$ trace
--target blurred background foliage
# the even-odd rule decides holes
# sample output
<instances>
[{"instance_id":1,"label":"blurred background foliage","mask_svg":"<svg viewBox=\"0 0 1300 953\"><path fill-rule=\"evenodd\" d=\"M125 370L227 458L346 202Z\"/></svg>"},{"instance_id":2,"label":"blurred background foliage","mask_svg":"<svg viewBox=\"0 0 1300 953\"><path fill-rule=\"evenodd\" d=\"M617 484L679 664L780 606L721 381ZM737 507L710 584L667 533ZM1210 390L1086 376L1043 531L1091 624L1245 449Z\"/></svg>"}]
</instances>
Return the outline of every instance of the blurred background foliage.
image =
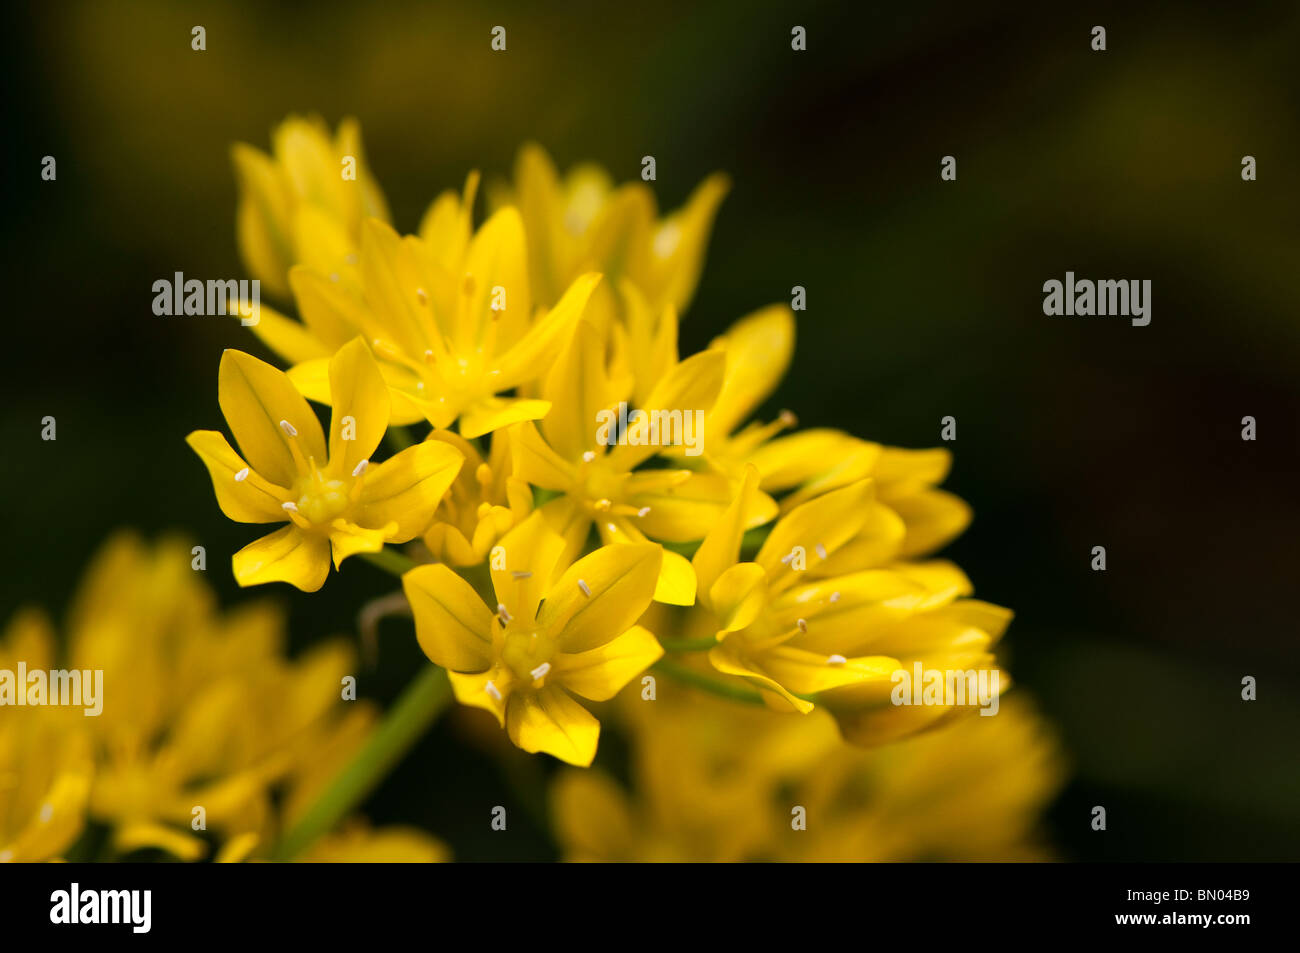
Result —
<instances>
[{"instance_id":1,"label":"blurred background foliage","mask_svg":"<svg viewBox=\"0 0 1300 953\"><path fill-rule=\"evenodd\" d=\"M1297 302L1300 11L1292 3L1178 4L845 4L685 3L563 7L535 4L78 2L7 7L5 287L9 295L0 477L6 528L0 610L34 600L59 611L96 546L114 527L181 528L209 549L209 578L227 601L238 598L225 558L251 536L219 514L202 468L182 440L195 427L220 427L215 374L223 347L265 351L231 320L153 316L151 282L168 276L237 277L231 142L267 146L270 127L291 112L361 120L367 153L401 230L412 231L431 198L480 167L489 181L508 175L521 142L540 141L563 167L593 159L625 182L654 154L661 208L674 208L712 170L732 175L697 296L682 325L683 354L699 349L740 315L807 287L793 370L771 406L884 443L935 446L943 415L959 421L951 488L975 507L975 524L950 550L984 597L1017 610L1007 643L1009 666L1063 732L1074 775L1048 817L1059 854L1080 860L1293 859L1300 855L1300 676L1293 605L1297 570L1300 323ZM462 859L553 857L544 824L520 821L507 841L466 820L501 802L540 821L546 762L514 752L499 760L464 742L482 723L458 717L442 722L367 805L375 823L418 822L446 839ZM1117 319L1048 319L1041 314L1042 282L1064 274L1153 280L1153 323L1143 329ZM394 585L360 562L311 597L277 586L299 645L353 629L356 607ZM363 693L386 702L423 660L405 622L384 625L379 666L362 677ZM1259 701L1239 701L1241 676L1259 678ZM1089 571L1091 546L1107 546L1109 571ZM1107 806L1109 831L1089 830L1090 807ZM940 182L939 159L957 156L958 182ZM490 29L507 26L508 52L490 52ZM790 27L807 27L808 52L790 51ZM1241 442L1240 418L1258 418L1259 441ZM58 442L39 441L40 419L57 417ZM39 180L41 156L57 157L57 182ZM1257 157L1259 181L1241 182L1240 159ZM1088 47L1094 23L1108 29L1106 53ZM191 26L207 28L207 52L190 50ZM620 758L612 733L601 761Z\"/></svg>"}]
</instances>

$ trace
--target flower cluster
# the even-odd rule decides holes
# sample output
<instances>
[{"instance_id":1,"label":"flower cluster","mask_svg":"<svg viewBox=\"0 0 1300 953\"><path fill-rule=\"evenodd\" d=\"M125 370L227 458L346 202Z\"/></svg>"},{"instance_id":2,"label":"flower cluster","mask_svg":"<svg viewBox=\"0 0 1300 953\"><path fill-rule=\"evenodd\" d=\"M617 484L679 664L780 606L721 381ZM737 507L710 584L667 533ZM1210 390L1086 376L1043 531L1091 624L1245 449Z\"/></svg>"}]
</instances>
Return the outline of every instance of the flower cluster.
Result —
<instances>
[{"instance_id":1,"label":"flower cluster","mask_svg":"<svg viewBox=\"0 0 1300 953\"><path fill-rule=\"evenodd\" d=\"M273 155L238 145L240 247L250 271L294 306L298 319L265 307L252 331L284 362L284 371L237 350L222 356L218 397L238 451L217 431L197 431L188 440L206 465L222 512L238 522L288 524L237 552L232 567L241 586L280 581L314 592L346 558L406 543L403 584L424 654L448 671L460 702L491 711L517 746L586 767L595 757L600 724L579 700L608 701L633 679L662 675L792 713L829 712L848 741L871 746L956 720L973 708L946 700L911 707L890 703L899 670L997 670L993 648L1010 619L1009 611L972 598L972 585L957 566L928 557L966 527L971 514L963 502L939 488L951 465L948 451L894 449L828 428L799 429L793 413L756 417L790 365L795 315L781 304L744 316L700 354L680 355L677 320L692 298L726 179L711 176L679 210L661 216L645 183L615 186L602 170L582 166L562 178L539 147L522 149L513 182L489 190L490 215L476 228L473 212L480 176L434 200L413 236L394 231L350 121L334 136L319 122L291 118L275 132ZM655 431L698 420L698 454ZM308 401L331 407L327 435Z\"/></svg>"},{"instance_id":2,"label":"flower cluster","mask_svg":"<svg viewBox=\"0 0 1300 953\"><path fill-rule=\"evenodd\" d=\"M109 539L87 572L71 605L62 639L43 610L19 610L0 636L0 669L102 673L103 695L92 718L78 708L39 703L27 684L29 707L0 714L0 861L36 861L59 857L75 847L79 860L104 859L153 850L175 859L232 861L269 856L273 845L300 819L342 765L352 758L374 729L379 711L366 701L344 701L343 683L357 669L350 645L335 637L294 659L287 658L283 611L263 601L222 613L200 573L193 570L192 546L174 537L150 546L126 531ZM371 830L357 817L317 842L302 859L364 859L380 848L392 859L442 860L446 848L425 834L402 828Z\"/></svg>"}]
</instances>

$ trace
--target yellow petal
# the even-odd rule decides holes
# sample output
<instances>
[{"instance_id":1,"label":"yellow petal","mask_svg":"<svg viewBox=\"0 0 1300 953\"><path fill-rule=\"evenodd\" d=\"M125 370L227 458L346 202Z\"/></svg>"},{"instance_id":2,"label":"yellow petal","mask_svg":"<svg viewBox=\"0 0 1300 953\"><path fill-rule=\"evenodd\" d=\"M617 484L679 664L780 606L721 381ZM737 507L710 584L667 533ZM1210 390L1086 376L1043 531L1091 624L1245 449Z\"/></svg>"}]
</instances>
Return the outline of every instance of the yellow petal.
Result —
<instances>
[{"instance_id":1,"label":"yellow petal","mask_svg":"<svg viewBox=\"0 0 1300 953\"><path fill-rule=\"evenodd\" d=\"M262 282L272 294L284 296L288 290L285 275L292 262L292 244L289 227L292 206L288 184L270 156L253 147L240 143L233 146L231 152L239 193L239 200L236 216L236 229L240 254L248 271Z\"/></svg>"},{"instance_id":2,"label":"yellow petal","mask_svg":"<svg viewBox=\"0 0 1300 953\"><path fill-rule=\"evenodd\" d=\"M390 403L388 388L364 340L358 337L343 346L331 360L329 366L330 388L333 408L329 441L329 469L336 478L350 476L361 461L369 458L378 447L388 426Z\"/></svg>"},{"instance_id":3,"label":"yellow petal","mask_svg":"<svg viewBox=\"0 0 1300 953\"><path fill-rule=\"evenodd\" d=\"M511 425L527 421L539 420L547 415L552 406L549 401L537 399L518 399L493 397L480 400L465 408L460 415L459 430L464 437L472 439Z\"/></svg>"},{"instance_id":4,"label":"yellow petal","mask_svg":"<svg viewBox=\"0 0 1300 953\"><path fill-rule=\"evenodd\" d=\"M552 685L535 692L514 693L509 697L507 711L507 730L512 741L519 747L531 753L544 752L568 763L583 767L589 766L596 753L600 727L597 720L561 688Z\"/></svg>"},{"instance_id":5,"label":"yellow petal","mask_svg":"<svg viewBox=\"0 0 1300 953\"><path fill-rule=\"evenodd\" d=\"M239 351L227 350L223 353L219 370L219 403L244 457L253 469L275 485L291 488L309 457L323 465L326 460L325 440L319 422L307 403L285 374L268 364ZM281 422L285 421L297 436L291 436ZM298 458L291 448L295 443L298 451Z\"/></svg>"},{"instance_id":6,"label":"yellow petal","mask_svg":"<svg viewBox=\"0 0 1300 953\"><path fill-rule=\"evenodd\" d=\"M713 346L722 348L727 356L724 381L708 421L710 430L720 435L733 433L775 389L788 368L794 347L794 314L787 305L771 305L737 321Z\"/></svg>"},{"instance_id":7,"label":"yellow petal","mask_svg":"<svg viewBox=\"0 0 1300 953\"><path fill-rule=\"evenodd\" d=\"M298 266L290 270L289 278L300 315L305 325L310 328L314 336L332 352L368 328L364 307L355 297L314 269Z\"/></svg>"},{"instance_id":8,"label":"yellow petal","mask_svg":"<svg viewBox=\"0 0 1300 953\"><path fill-rule=\"evenodd\" d=\"M639 527L649 537L669 542L687 542L697 539L720 519L732 497L732 482L721 473L687 472L680 482L666 486L661 483L662 475L673 471L641 470L631 474L625 485L628 502L639 508L649 507L649 512L638 520ZM767 495L759 492L755 498L746 498L745 503L752 508L742 513L744 524L748 529L763 524L775 515L778 506Z\"/></svg>"},{"instance_id":9,"label":"yellow petal","mask_svg":"<svg viewBox=\"0 0 1300 953\"><path fill-rule=\"evenodd\" d=\"M484 348L490 352L507 349L530 323L533 316L527 264L523 221L515 208L507 206L494 213L471 239L463 271L469 278L462 287L471 291L468 297L462 294L456 323L455 340L462 352L483 346L486 338L496 334L497 348ZM505 310L492 310L499 299L497 288L504 293Z\"/></svg>"},{"instance_id":10,"label":"yellow petal","mask_svg":"<svg viewBox=\"0 0 1300 953\"><path fill-rule=\"evenodd\" d=\"M656 454L669 439L674 445L684 444L689 455L696 456L707 450L704 418L713 405L722 384L726 356L719 350L709 350L698 353L674 366L653 389L643 410L651 415L652 424L656 415L681 415L671 426L661 424L653 429L658 430L659 445L633 445L629 443L617 445L609 454L609 464L618 470L630 470ZM675 420L672 416L659 416L660 420ZM687 428L694 445L688 441Z\"/></svg>"},{"instance_id":11,"label":"yellow petal","mask_svg":"<svg viewBox=\"0 0 1300 953\"><path fill-rule=\"evenodd\" d=\"M607 371L605 362L606 340L589 322L583 320L578 322L573 334L553 365L546 372L541 393L555 408L540 425L548 444L562 459L576 461L586 450L596 447L598 415L617 405L623 394L618 392ZM653 447L647 457L655 452Z\"/></svg>"},{"instance_id":12,"label":"yellow petal","mask_svg":"<svg viewBox=\"0 0 1300 953\"><path fill-rule=\"evenodd\" d=\"M605 701L612 698L630 681L663 656L663 649L651 631L639 626L634 626L609 642L588 651L575 654L559 654L555 663L556 679L567 690L594 701Z\"/></svg>"},{"instance_id":13,"label":"yellow petal","mask_svg":"<svg viewBox=\"0 0 1300 953\"><path fill-rule=\"evenodd\" d=\"M555 638L562 652L573 653L583 652L607 643L632 626L650 604L657 582L662 556L660 547L653 544L628 544L604 546L573 564L556 582L547 595L538 616L539 627Z\"/></svg>"},{"instance_id":14,"label":"yellow petal","mask_svg":"<svg viewBox=\"0 0 1300 953\"><path fill-rule=\"evenodd\" d=\"M253 471L234 450L221 433L214 431L194 431L185 440L199 456L210 474L219 506L227 517L238 522L255 523L282 522L287 518L281 504L289 499L288 491L272 484Z\"/></svg>"},{"instance_id":15,"label":"yellow petal","mask_svg":"<svg viewBox=\"0 0 1300 953\"><path fill-rule=\"evenodd\" d=\"M548 445L532 422L525 422L511 429L511 441L514 454L514 475L538 487L555 490L568 490L576 481L576 468L572 463L562 458Z\"/></svg>"},{"instance_id":16,"label":"yellow petal","mask_svg":"<svg viewBox=\"0 0 1300 953\"><path fill-rule=\"evenodd\" d=\"M504 727L507 699L500 688L506 681L499 667L494 666L483 672L465 674L454 672L448 672L448 677L452 686L455 697L460 704L480 708L489 712L495 716L499 725ZM497 689L495 693L488 691L486 686L489 681L493 681Z\"/></svg>"},{"instance_id":17,"label":"yellow petal","mask_svg":"<svg viewBox=\"0 0 1300 953\"><path fill-rule=\"evenodd\" d=\"M902 544L900 555L905 558L916 557L939 549L964 531L972 519L971 507L957 496L938 489L925 489L905 497L891 501L889 505L901 518L906 526L906 536Z\"/></svg>"},{"instance_id":18,"label":"yellow petal","mask_svg":"<svg viewBox=\"0 0 1300 953\"><path fill-rule=\"evenodd\" d=\"M290 364L329 356L330 349L302 324L286 317L265 304L259 304L256 323L248 326L258 338ZM246 316L232 312L233 317L242 319Z\"/></svg>"},{"instance_id":19,"label":"yellow petal","mask_svg":"<svg viewBox=\"0 0 1300 953\"><path fill-rule=\"evenodd\" d=\"M718 207L731 186L726 175L712 174L696 188L683 208L666 218L658 227L652 241L653 258L648 270L661 289L659 301L672 304L679 312L685 311L694 293L703 265L705 251ZM643 276L633 274L635 281Z\"/></svg>"},{"instance_id":20,"label":"yellow petal","mask_svg":"<svg viewBox=\"0 0 1300 953\"><path fill-rule=\"evenodd\" d=\"M154 848L162 850L185 862L198 861L207 851L207 844L194 835L158 824L145 822L127 823L118 829L113 838L114 846L123 853L148 848Z\"/></svg>"},{"instance_id":21,"label":"yellow petal","mask_svg":"<svg viewBox=\"0 0 1300 953\"><path fill-rule=\"evenodd\" d=\"M625 793L614 781L598 770L578 771L569 769L560 774L552 789L552 803L556 834L569 860L617 860L627 855L633 844L634 821Z\"/></svg>"},{"instance_id":22,"label":"yellow petal","mask_svg":"<svg viewBox=\"0 0 1300 953\"><path fill-rule=\"evenodd\" d=\"M491 627L494 623L493 613L487 608L469 583L443 564L420 566L403 575L402 584L414 614L417 638L425 654L436 664L455 672L472 673L485 671L492 663Z\"/></svg>"},{"instance_id":23,"label":"yellow petal","mask_svg":"<svg viewBox=\"0 0 1300 953\"><path fill-rule=\"evenodd\" d=\"M240 586L258 585L278 581L286 582L305 592L318 592L328 576L330 564L330 546L327 538L322 535L305 533L293 524L248 544L231 558L236 580Z\"/></svg>"},{"instance_id":24,"label":"yellow petal","mask_svg":"<svg viewBox=\"0 0 1300 953\"><path fill-rule=\"evenodd\" d=\"M373 527L396 522L398 530L389 537L390 542L405 542L424 532L430 525L437 506L455 478L463 462L463 456L455 448L443 442L427 440L407 448L388 460L367 468L362 477L364 481L360 497L362 524Z\"/></svg>"},{"instance_id":25,"label":"yellow petal","mask_svg":"<svg viewBox=\"0 0 1300 953\"><path fill-rule=\"evenodd\" d=\"M779 681L765 672L755 660L743 654L738 644L741 640L729 637L709 652L709 662L719 671L725 674L745 678L761 690L767 703L778 710L791 711L806 714L815 708L813 703L794 694Z\"/></svg>"},{"instance_id":26,"label":"yellow petal","mask_svg":"<svg viewBox=\"0 0 1300 953\"><path fill-rule=\"evenodd\" d=\"M662 562L653 597L654 601L665 604L683 606L690 606L695 603L697 592L697 583L694 570L689 560L679 553L664 549Z\"/></svg>"},{"instance_id":27,"label":"yellow petal","mask_svg":"<svg viewBox=\"0 0 1300 953\"><path fill-rule=\"evenodd\" d=\"M797 545L804 550L807 565L811 566L823 558L821 553L830 554L856 535L865 521L874 490L870 479L865 479L812 500L797 507L778 521L754 560L766 569L770 581L776 586L793 581L794 561L784 562Z\"/></svg>"},{"instance_id":28,"label":"yellow petal","mask_svg":"<svg viewBox=\"0 0 1300 953\"><path fill-rule=\"evenodd\" d=\"M499 359L496 390L504 390L537 378L539 369L547 367L556 356L585 310L594 289L601 279L599 273L589 273L581 276L572 283L557 304Z\"/></svg>"},{"instance_id":29,"label":"yellow petal","mask_svg":"<svg viewBox=\"0 0 1300 953\"><path fill-rule=\"evenodd\" d=\"M260 843L260 836L255 830L234 836L221 847L214 859L214 863L240 863L248 859Z\"/></svg>"},{"instance_id":30,"label":"yellow petal","mask_svg":"<svg viewBox=\"0 0 1300 953\"><path fill-rule=\"evenodd\" d=\"M345 559L358 553L378 553L383 547L385 542L396 529L396 524L391 523L384 527L375 529L366 529L341 519L335 519L331 525L330 539L335 569L339 568Z\"/></svg>"},{"instance_id":31,"label":"yellow petal","mask_svg":"<svg viewBox=\"0 0 1300 953\"><path fill-rule=\"evenodd\" d=\"M762 567L755 563L740 563L729 568L719 576L710 589L709 601L723 631L733 631L745 628L752 622L767 603L767 577Z\"/></svg>"},{"instance_id":32,"label":"yellow petal","mask_svg":"<svg viewBox=\"0 0 1300 953\"><path fill-rule=\"evenodd\" d=\"M496 597L512 616L529 621L536 619L539 605L551 583L556 566L565 545L563 537L553 530L542 513L538 510L504 536L490 558L491 578Z\"/></svg>"},{"instance_id":33,"label":"yellow petal","mask_svg":"<svg viewBox=\"0 0 1300 953\"><path fill-rule=\"evenodd\" d=\"M814 694L847 685L868 681L891 684L891 676L900 666L899 659L887 656L869 656L849 658L842 662L831 662L828 655L807 651L787 644L778 646L763 653L762 664L764 672L798 695Z\"/></svg>"},{"instance_id":34,"label":"yellow petal","mask_svg":"<svg viewBox=\"0 0 1300 953\"><path fill-rule=\"evenodd\" d=\"M747 527L747 514L756 508L762 496L758 489L759 473L756 467L749 465L745 470L740 489L731 503L714 523L698 548L692 560L700 592L709 593L716 581L724 572L738 561L743 537Z\"/></svg>"}]
</instances>

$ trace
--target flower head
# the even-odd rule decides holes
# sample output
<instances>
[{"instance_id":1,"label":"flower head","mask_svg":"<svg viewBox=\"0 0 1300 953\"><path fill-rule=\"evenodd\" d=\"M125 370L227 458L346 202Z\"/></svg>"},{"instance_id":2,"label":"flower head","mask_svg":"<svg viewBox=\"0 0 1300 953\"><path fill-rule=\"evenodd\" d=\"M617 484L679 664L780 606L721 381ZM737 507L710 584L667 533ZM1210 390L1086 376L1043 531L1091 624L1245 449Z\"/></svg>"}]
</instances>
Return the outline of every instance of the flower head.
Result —
<instances>
[{"instance_id":1,"label":"flower head","mask_svg":"<svg viewBox=\"0 0 1300 953\"><path fill-rule=\"evenodd\" d=\"M635 624L650 603L659 571L661 548L649 543L600 547L554 576L565 543L536 512L504 537L490 568L496 608L488 607L467 581L442 564L421 566L403 575L403 585L415 616L417 639L428 658L449 670L458 700L491 711L516 745L530 752L544 751L575 765L590 765L596 751L600 723L572 698L572 693L594 701L607 700L663 654L654 634Z\"/></svg>"},{"instance_id":2,"label":"flower head","mask_svg":"<svg viewBox=\"0 0 1300 953\"><path fill-rule=\"evenodd\" d=\"M306 401L284 373L242 352L226 350L219 371L219 403L244 456L236 452L218 431L195 431L186 439L208 468L219 504L226 515L239 522L262 523L286 521L291 524L243 548L232 559L236 580L244 586L283 580L305 591L317 591L326 580L332 555L336 569L350 554L379 551L386 542L406 542L425 530L464 458L447 443L427 440L375 465L369 461L389 425L389 391L363 340L356 339L339 350L329 363L330 392L334 402L328 448L318 420Z\"/></svg>"},{"instance_id":3,"label":"flower head","mask_svg":"<svg viewBox=\"0 0 1300 953\"><path fill-rule=\"evenodd\" d=\"M363 156L359 124L350 118L341 122L333 138L319 117L303 118L290 116L273 131L271 155L241 142L231 149L240 191L236 218L240 251L249 271L276 294L288 295L288 269L302 262L330 275L354 267L362 222L369 217L387 220L389 210Z\"/></svg>"}]
</instances>

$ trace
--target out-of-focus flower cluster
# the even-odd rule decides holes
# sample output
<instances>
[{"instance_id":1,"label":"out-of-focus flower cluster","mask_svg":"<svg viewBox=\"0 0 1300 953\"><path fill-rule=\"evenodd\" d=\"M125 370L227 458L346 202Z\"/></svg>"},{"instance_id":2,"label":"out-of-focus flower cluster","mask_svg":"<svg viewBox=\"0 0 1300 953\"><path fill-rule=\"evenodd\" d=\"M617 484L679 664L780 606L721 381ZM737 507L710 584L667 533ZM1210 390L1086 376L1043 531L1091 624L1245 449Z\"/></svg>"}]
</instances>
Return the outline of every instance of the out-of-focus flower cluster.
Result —
<instances>
[{"instance_id":1,"label":"out-of-focus flower cluster","mask_svg":"<svg viewBox=\"0 0 1300 953\"><path fill-rule=\"evenodd\" d=\"M344 680L356 671L352 648L343 638L323 641L298 658L287 658L283 611L259 601L223 613L194 565L191 545L173 537L149 546L131 532L112 536L90 566L71 605L61 640L49 615L37 608L22 609L10 620L0 640L0 669L36 672L103 673L96 714L85 714L86 707L47 704L5 709L0 716L0 860L40 860L58 857L77 844L83 861L157 850L179 860L241 860L266 856L278 836L295 821L372 732L378 711L366 701L345 701ZM445 849L427 835L405 830L367 831L358 818L315 845L330 857L365 856L373 837L423 861L443 857Z\"/></svg>"}]
</instances>

